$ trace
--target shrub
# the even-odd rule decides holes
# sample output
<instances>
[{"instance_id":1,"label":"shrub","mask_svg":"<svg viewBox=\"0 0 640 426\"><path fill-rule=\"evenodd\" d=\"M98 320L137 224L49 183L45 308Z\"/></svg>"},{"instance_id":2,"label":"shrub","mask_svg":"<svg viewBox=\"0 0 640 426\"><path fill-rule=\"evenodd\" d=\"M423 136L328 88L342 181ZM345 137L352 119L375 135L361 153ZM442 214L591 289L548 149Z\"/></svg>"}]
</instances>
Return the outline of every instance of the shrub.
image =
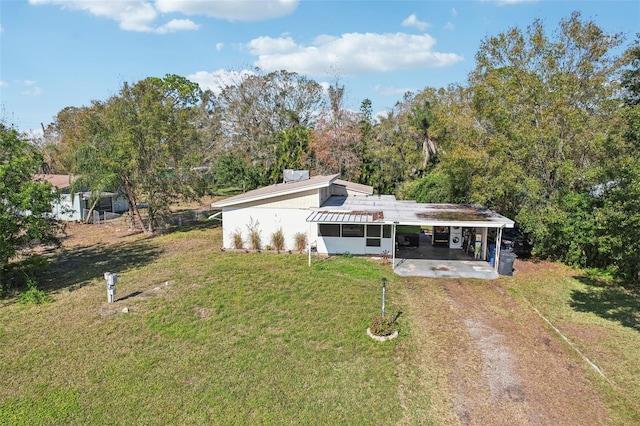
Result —
<instances>
[{"instance_id":1,"label":"shrub","mask_svg":"<svg viewBox=\"0 0 640 426\"><path fill-rule=\"evenodd\" d=\"M375 316L371 322L370 329L371 333L377 336L388 336L394 333L394 320L388 317Z\"/></svg>"},{"instance_id":2,"label":"shrub","mask_svg":"<svg viewBox=\"0 0 640 426\"><path fill-rule=\"evenodd\" d=\"M236 230L231 234L233 247L235 249L242 249L244 245L242 234L240 230Z\"/></svg>"},{"instance_id":3,"label":"shrub","mask_svg":"<svg viewBox=\"0 0 640 426\"><path fill-rule=\"evenodd\" d=\"M307 236L305 233L299 232L294 235L295 245L295 249L300 252L302 252L306 250L307 242Z\"/></svg>"},{"instance_id":4,"label":"shrub","mask_svg":"<svg viewBox=\"0 0 640 426\"><path fill-rule=\"evenodd\" d=\"M25 304L38 304L47 303L52 301L51 297L41 290L37 288L37 282L32 278L28 278L27 285L28 283L28 290L20 296L19 302Z\"/></svg>"},{"instance_id":5,"label":"shrub","mask_svg":"<svg viewBox=\"0 0 640 426\"><path fill-rule=\"evenodd\" d=\"M276 249L278 253L283 250L284 250L285 246L285 237L283 232L281 228L280 228L271 235L271 242L272 246Z\"/></svg>"},{"instance_id":6,"label":"shrub","mask_svg":"<svg viewBox=\"0 0 640 426\"><path fill-rule=\"evenodd\" d=\"M250 223L247 227L249 231L249 240L252 250L260 250L262 247L262 242L260 234L259 225L259 221L255 221L251 219Z\"/></svg>"}]
</instances>

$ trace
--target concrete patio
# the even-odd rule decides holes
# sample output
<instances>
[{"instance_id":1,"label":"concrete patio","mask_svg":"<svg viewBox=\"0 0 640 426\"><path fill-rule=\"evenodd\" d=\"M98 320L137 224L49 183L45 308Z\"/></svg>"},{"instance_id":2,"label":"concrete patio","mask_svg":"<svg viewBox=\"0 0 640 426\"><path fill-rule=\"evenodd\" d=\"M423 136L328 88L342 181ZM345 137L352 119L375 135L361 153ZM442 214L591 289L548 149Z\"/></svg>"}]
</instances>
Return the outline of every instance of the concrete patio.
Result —
<instances>
[{"instance_id":1,"label":"concrete patio","mask_svg":"<svg viewBox=\"0 0 640 426\"><path fill-rule=\"evenodd\" d=\"M400 247L396 253L394 273L401 276L417 276L435 278L465 278L496 279L500 276L487 261L479 260L474 260L472 256L459 249L451 249L440 246L432 246L430 235L420 234L419 247Z\"/></svg>"}]
</instances>

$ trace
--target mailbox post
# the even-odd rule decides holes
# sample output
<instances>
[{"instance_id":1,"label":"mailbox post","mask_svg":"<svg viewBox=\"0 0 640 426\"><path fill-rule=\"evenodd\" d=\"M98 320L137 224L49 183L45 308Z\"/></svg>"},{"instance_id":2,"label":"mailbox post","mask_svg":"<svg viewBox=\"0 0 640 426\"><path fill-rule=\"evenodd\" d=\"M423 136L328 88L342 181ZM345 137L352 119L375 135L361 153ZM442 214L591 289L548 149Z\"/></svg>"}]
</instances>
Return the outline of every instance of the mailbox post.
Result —
<instances>
[{"instance_id":1,"label":"mailbox post","mask_svg":"<svg viewBox=\"0 0 640 426\"><path fill-rule=\"evenodd\" d=\"M109 303L114 302L114 299L116 292L115 286L117 282L117 274L108 272L107 271L104 275L106 282L107 294Z\"/></svg>"}]
</instances>

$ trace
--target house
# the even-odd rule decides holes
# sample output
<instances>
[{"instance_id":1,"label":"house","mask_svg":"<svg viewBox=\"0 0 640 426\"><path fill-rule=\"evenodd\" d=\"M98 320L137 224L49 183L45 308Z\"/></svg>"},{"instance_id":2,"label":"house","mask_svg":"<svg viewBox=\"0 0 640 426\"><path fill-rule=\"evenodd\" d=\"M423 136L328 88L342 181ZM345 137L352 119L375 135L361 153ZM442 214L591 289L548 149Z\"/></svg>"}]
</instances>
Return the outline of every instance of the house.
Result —
<instances>
[{"instance_id":1,"label":"house","mask_svg":"<svg viewBox=\"0 0 640 426\"><path fill-rule=\"evenodd\" d=\"M390 255L395 258L396 248L405 245L416 245L421 232L431 232L431 244L444 244L449 248L461 250L473 242L473 249L476 259L488 260L494 256L496 265L499 257L502 229L514 227L513 221L493 211L475 206L451 204L428 204L398 200L392 195L374 195L372 187L342 180L336 175L308 177L302 173L303 178L284 182L251 191L213 203L212 207L221 210L223 227L223 247L233 248L233 233L241 233L247 242L249 229L259 231L262 241L270 241L270 235L279 230L283 231L287 248L293 248L295 233L306 233L309 253L315 248L319 254ZM490 252L491 245L490 236L498 249L494 253ZM469 236L473 237L465 247L465 238Z\"/></svg>"},{"instance_id":2,"label":"house","mask_svg":"<svg viewBox=\"0 0 640 426\"><path fill-rule=\"evenodd\" d=\"M51 174L40 174L34 176L34 180L45 181L50 183L55 191L59 191L60 199L52 204L52 214L56 219L64 221L83 221L94 203L90 201L91 196L90 192L83 191L74 193L71 190L71 186L74 181L74 177L69 175ZM130 209L127 200L120 194L113 192L103 192L95 206L94 210L103 217L105 213L122 213Z\"/></svg>"}]
</instances>

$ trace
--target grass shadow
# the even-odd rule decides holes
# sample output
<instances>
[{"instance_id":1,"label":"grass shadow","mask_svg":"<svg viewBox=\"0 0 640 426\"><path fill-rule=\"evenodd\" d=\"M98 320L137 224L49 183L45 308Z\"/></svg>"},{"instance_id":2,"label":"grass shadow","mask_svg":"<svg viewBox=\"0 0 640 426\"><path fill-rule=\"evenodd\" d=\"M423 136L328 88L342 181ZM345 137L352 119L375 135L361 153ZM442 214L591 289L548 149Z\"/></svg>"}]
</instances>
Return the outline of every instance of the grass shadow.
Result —
<instances>
[{"instance_id":1,"label":"grass shadow","mask_svg":"<svg viewBox=\"0 0 640 426\"><path fill-rule=\"evenodd\" d=\"M154 246L147 241L142 240L123 244L118 246L103 244L79 247L58 253L51 257L49 266L42 269L38 275L39 287L46 291L55 291L65 288L73 291L83 287L97 277L103 277L105 272L119 273L148 264L158 258L163 251L159 248Z\"/></svg>"},{"instance_id":2,"label":"grass shadow","mask_svg":"<svg viewBox=\"0 0 640 426\"><path fill-rule=\"evenodd\" d=\"M183 233L190 232L196 230L207 230L221 226L221 222L214 220L196 220L198 221L185 222L180 225L172 225L162 230L162 234Z\"/></svg>"},{"instance_id":3,"label":"grass shadow","mask_svg":"<svg viewBox=\"0 0 640 426\"><path fill-rule=\"evenodd\" d=\"M628 327L640 332L640 297L636 294L618 285L611 284L591 278L582 276L576 278L588 287L584 290L573 290L571 294L570 306L577 311L582 312L590 312L595 314L602 318L617 322L626 327Z\"/></svg>"}]
</instances>

